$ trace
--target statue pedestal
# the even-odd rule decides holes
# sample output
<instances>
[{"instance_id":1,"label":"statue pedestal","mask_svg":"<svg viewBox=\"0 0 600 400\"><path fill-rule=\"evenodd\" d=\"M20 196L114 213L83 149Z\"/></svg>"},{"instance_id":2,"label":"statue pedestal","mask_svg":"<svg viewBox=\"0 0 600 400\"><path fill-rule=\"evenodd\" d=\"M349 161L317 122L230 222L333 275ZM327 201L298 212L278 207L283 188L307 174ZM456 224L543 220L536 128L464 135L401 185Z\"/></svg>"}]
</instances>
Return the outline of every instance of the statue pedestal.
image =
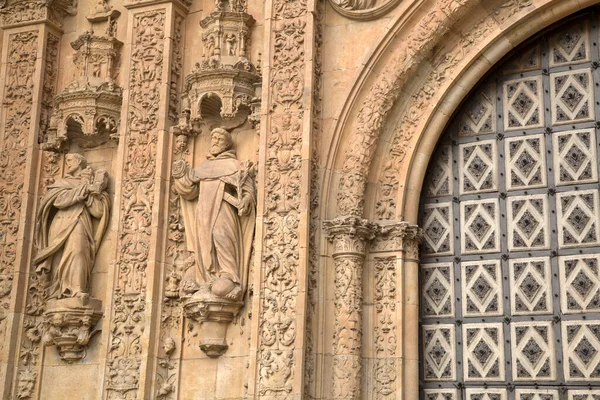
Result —
<instances>
[{"instance_id":1,"label":"statue pedestal","mask_svg":"<svg viewBox=\"0 0 600 400\"><path fill-rule=\"evenodd\" d=\"M238 301L230 300L214 296L209 290L201 290L184 303L184 311L187 318L200 323L201 333L200 348L210 357L215 358L221 356L227 351L228 347L226 339L227 329L229 325L237 315L243 306L244 302Z\"/></svg>"},{"instance_id":2,"label":"statue pedestal","mask_svg":"<svg viewBox=\"0 0 600 400\"><path fill-rule=\"evenodd\" d=\"M85 356L85 349L91 336L90 328L99 321L102 315L102 303L99 299L74 297L64 299L48 301L44 317L46 328L44 339L46 345L57 345L60 358L69 363L79 360Z\"/></svg>"}]
</instances>

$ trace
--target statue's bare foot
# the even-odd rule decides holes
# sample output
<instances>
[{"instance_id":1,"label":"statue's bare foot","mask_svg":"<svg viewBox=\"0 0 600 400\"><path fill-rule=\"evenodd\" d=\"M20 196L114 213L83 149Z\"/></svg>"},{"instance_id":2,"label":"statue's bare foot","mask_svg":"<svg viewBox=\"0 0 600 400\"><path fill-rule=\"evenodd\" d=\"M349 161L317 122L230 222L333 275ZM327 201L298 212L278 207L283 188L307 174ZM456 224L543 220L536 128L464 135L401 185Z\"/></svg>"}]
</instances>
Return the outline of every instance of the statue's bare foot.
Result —
<instances>
[{"instance_id":1,"label":"statue's bare foot","mask_svg":"<svg viewBox=\"0 0 600 400\"><path fill-rule=\"evenodd\" d=\"M241 298L242 291L240 286L236 286L234 289L225 296L227 299L234 300L239 300L240 296Z\"/></svg>"}]
</instances>

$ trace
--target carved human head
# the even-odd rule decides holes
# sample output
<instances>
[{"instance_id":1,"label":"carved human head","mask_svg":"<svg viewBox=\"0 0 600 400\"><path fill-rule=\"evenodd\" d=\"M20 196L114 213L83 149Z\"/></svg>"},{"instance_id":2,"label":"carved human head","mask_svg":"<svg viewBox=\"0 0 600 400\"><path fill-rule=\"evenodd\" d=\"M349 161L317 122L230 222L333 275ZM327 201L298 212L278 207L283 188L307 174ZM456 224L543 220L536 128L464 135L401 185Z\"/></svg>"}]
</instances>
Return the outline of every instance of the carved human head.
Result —
<instances>
[{"instance_id":1,"label":"carved human head","mask_svg":"<svg viewBox=\"0 0 600 400\"><path fill-rule=\"evenodd\" d=\"M220 128L214 128L211 134L211 144L210 151L211 155L217 155L229 150L233 147L233 141L232 137L230 133L224 129Z\"/></svg>"},{"instance_id":2,"label":"carved human head","mask_svg":"<svg viewBox=\"0 0 600 400\"><path fill-rule=\"evenodd\" d=\"M87 162L83 156L83 155L76 153L70 153L65 156L65 168L67 173L72 174L80 170L81 170L87 166Z\"/></svg>"}]
</instances>

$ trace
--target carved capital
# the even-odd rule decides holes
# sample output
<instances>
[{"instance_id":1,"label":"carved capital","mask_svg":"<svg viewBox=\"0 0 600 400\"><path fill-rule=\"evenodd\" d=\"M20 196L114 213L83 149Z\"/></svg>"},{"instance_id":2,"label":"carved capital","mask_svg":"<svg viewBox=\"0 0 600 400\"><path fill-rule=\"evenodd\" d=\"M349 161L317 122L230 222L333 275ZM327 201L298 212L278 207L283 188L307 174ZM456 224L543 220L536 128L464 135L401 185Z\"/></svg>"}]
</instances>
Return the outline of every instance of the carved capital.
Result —
<instances>
[{"instance_id":1,"label":"carved capital","mask_svg":"<svg viewBox=\"0 0 600 400\"><path fill-rule=\"evenodd\" d=\"M334 258L347 255L364 257L366 250L366 244L374 238L378 230L378 225L356 216L342 216L322 223L327 236L328 240L334 244Z\"/></svg>"},{"instance_id":2,"label":"carved capital","mask_svg":"<svg viewBox=\"0 0 600 400\"><path fill-rule=\"evenodd\" d=\"M378 252L403 251L405 261L418 261L418 249L423 240L423 230L417 226L404 221L398 223L383 225L379 229L377 237L373 240L372 244L371 251Z\"/></svg>"}]
</instances>

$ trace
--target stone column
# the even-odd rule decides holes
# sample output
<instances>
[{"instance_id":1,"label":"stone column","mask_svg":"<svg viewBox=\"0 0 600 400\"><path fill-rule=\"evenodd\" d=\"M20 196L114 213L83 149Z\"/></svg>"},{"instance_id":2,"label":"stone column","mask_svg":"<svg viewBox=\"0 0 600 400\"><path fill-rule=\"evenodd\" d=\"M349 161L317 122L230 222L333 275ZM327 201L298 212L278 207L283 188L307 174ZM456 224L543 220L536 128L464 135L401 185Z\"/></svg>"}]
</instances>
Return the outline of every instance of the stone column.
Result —
<instances>
[{"instance_id":1,"label":"stone column","mask_svg":"<svg viewBox=\"0 0 600 400\"><path fill-rule=\"evenodd\" d=\"M324 227L329 240L333 242L334 248L333 255L335 267L335 313L333 355L332 359L333 367L333 378L330 399L361 399L362 355L362 324L363 290L362 275L367 243L375 237L376 225L358 217L352 216L337 218L333 220L324 222Z\"/></svg>"},{"instance_id":2,"label":"stone column","mask_svg":"<svg viewBox=\"0 0 600 400\"><path fill-rule=\"evenodd\" d=\"M115 191L115 198L120 200L114 207L118 222L116 228L119 233L116 250L114 271L109 276L106 299L113 299L105 314L110 318L109 327L103 330L102 342L107 344L106 355L98 385L103 385L104 399L148 399L156 397L153 387L158 360L159 305L160 279L165 257L166 225L170 171L169 157L171 146L170 126L175 123L176 114L169 110L177 109L177 97L171 94L178 84L172 84L174 64L180 62L177 38L182 36L177 32L187 11L187 5L174 1L129 1L124 4L128 11L128 23L126 65L125 94L122 105L118 162L122 167L115 181L119 183Z\"/></svg>"},{"instance_id":3,"label":"stone column","mask_svg":"<svg viewBox=\"0 0 600 400\"><path fill-rule=\"evenodd\" d=\"M40 1L7 1L0 10L0 26L3 36L0 69L0 98L2 107L0 113L0 227L0 339L0 398L32 399L38 386L40 343L39 332L26 324L39 316L35 307L25 306L31 275L31 251L34 229L35 203L37 195L41 161L43 154L39 146L39 135L48 122L49 110L56 85L58 48L63 20L66 15L75 13L69 1L60 3Z\"/></svg>"},{"instance_id":4,"label":"stone column","mask_svg":"<svg viewBox=\"0 0 600 400\"><path fill-rule=\"evenodd\" d=\"M402 221L398 234L400 241L402 256L401 268L404 276L402 293L403 293L402 303L403 313L402 318L403 324L401 329L402 351L401 375L402 383L399 387L402 399L415 399L419 397L419 340L414 338L419 338L419 281L418 277L419 269L419 247L423 240L423 230L417 226Z\"/></svg>"}]
</instances>

